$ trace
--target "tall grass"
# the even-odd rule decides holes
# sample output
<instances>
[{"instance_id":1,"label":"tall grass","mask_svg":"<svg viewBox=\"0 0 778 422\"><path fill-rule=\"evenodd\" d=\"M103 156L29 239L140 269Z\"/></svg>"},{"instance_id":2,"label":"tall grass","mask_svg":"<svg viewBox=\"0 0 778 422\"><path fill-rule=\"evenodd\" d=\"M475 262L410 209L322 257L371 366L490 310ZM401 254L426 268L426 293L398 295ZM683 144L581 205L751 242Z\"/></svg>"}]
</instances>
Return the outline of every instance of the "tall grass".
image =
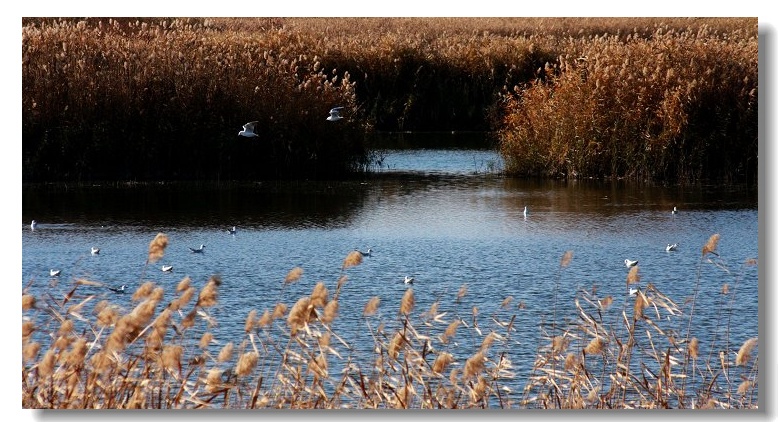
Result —
<instances>
[{"instance_id":1,"label":"tall grass","mask_svg":"<svg viewBox=\"0 0 778 422\"><path fill-rule=\"evenodd\" d=\"M717 177L728 179L756 177L757 20L753 18L291 18L233 19L224 18L66 19L27 18L22 20L23 134L23 181L82 180L238 179L327 177L365 170L373 157L364 135L371 130L475 130L495 132L511 174L577 177L602 176L683 180ZM235 137L242 123L259 119L262 137L254 143ZM349 118L333 126L321 118L334 105L346 105Z\"/></svg>"},{"instance_id":2,"label":"tall grass","mask_svg":"<svg viewBox=\"0 0 778 422\"><path fill-rule=\"evenodd\" d=\"M340 292L349 279L344 272L330 284L322 281L292 303L267 299L258 309L247 309L241 335L222 340L215 337L217 323L210 310L219 304L220 277L212 276L198 287L196 280L185 277L169 292L153 281L143 282L131 296L132 309L125 309L95 290L102 283L83 279L75 280L63 293L51 288L36 296L26 288L22 295L22 407L38 409L203 409L324 409L347 408L374 409L468 409L473 408L538 409L713 408L758 409L758 361L756 337L739 344L729 344L729 329L706 345L697 339L692 320L694 315L650 284L620 309L613 306L613 296L600 297L595 291L579 290L573 304L554 303L554 313L568 315L565 324L552 319L551 330L544 330L530 374L521 373L511 360L512 334L532 327L515 325L517 309L509 296L501 305L507 314L491 315L493 326L476 309L458 309L459 300L468 292L463 284L450 310L437 300L427 309L418 309L413 288L407 288L397 307L389 310L379 297L365 298L358 324L369 344L365 348L349 343L333 329L343 307ZM707 250L700 261L725 278L736 276L723 261L709 259L716 250ZM150 242L147 265L161 258L169 242L163 233ZM340 264L343 270L362 264L361 255L351 253ZM286 286L298 282L304 270L295 266L283 281ZM637 266L627 275L627 285L640 282ZM718 324L728 326L728 308L722 305ZM560 276L573 259L569 251L561 259ZM472 342L466 349L452 347L456 340ZM738 283L721 295L734 298Z\"/></svg>"}]
</instances>

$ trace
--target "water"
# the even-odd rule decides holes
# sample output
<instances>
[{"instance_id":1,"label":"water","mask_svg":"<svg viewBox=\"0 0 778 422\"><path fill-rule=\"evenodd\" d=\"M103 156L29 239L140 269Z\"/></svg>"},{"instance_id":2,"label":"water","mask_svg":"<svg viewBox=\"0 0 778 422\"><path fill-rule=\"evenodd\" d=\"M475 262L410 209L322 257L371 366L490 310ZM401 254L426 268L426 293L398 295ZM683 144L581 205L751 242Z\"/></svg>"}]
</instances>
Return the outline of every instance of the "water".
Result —
<instances>
[{"instance_id":1,"label":"water","mask_svg":"<svg viewBox=\"0 0 778 422\"><path fill-rule=\"evenodd\" d=\"M22 284L30 293L61 298L78 278L116 286L127 283L131 291L147 280L164 287L166 298L173 299L176 284L187 275L199 289L214 275L221 277L218 305L208 311L218 324L209 328L221 345L244 338L244 320L252 309L260 315L280 301L290 306L322 281L333 296L340 275L348 276L339 293L339 315L331 328L354 348L339 351L366 365L372 358L373 334L380 319L386 322L386 333L402 325L398 313L403 294L411 287L415 297L414 324L435 338L457 317L465 324L447 348L462 362L479 348L483 337L492 330L505 336L507 323L514 317L511 335L500 339L494 350L507 350L519 382L509 386L518 398L537 354L548 342L547 334L557 334L580 317L574 303L585 293L615 299L602 321L607 326L620 327L622 309L630 316L633 299L627 295L625 258L639 260L641 289L652 285L688 314L697 283L700 287L694 310L692 335L700 339L701 355L717 353L725 336L733 350L758 332L758 267L742 265L750 258L759 258L756 191L722 187L664 188L618 183L515 180L498 175L502 161L495 152L481 149L436 149L412 150L386 149L375 173L361 180L332 182L269 182L241 185L190 185L50 187L23 187ZM92 294L115 301L129 311L134 305L129 295L117 296L102 287L80 286L72 302ZM162 260L146 266L147 246L159 231L168 235L170 243ZM344 258L354 249L374 251L358 266L342 269ZM701 248L715 232L721 235L713 261L701 258ZM437 301L443 323L424 325L421 316ZM372 296L381 298L379 310L373 320L361 318L364 306ZM285 275L296 266L305 271L296 283L284 283ZM681 317L664 325L685 335L687 320ZM567 250L572 252L572 261L562 269L559 262ZM48 277L50 268L63 270L58 280ZM665 252L667 243L679 243L678 252ZM203 255L189 252L201 244L207 245ZM89 254L92 245L102 249L98 257ZM406 275L416 278L412 286L402 283ZM165 264L174 265L171 274L159 270ZM28 226L33 218L40 223L34 232ZM331 362L330 373L337 373L338 362ZM719 293L726 282L732 294ZM642 333L640 348L650 344ZM227 233L234 224L237 234Z\"/></svg>"}]
</instances>

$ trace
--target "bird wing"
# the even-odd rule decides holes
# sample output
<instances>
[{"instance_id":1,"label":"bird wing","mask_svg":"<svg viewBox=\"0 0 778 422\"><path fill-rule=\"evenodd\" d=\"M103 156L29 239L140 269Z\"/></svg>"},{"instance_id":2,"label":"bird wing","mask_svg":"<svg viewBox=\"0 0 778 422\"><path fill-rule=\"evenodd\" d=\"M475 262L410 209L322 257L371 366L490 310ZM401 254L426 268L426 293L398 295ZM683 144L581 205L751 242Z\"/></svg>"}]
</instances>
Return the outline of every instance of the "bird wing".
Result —
<instances>
[{"instance_id":1,"label":"bird wing","mask_svg":"<svg viewBox=\"0 0 778 422\"><path fill-rule=\"evenodd\" d=\"M243 125L244 130L253 132L256 124L258 124L258 121L253 121Z\"/></svg>"},{"instance_id":2,"label":"bird wing","mask_svg":"<svg viewBox=\"0 0 778 422\"><path fill-rule=\"evenodd\" d=\"M338 107L335 107L330 110L330 113L337 113L345 108L341 106Z\"/></svg>"}]
</instances>

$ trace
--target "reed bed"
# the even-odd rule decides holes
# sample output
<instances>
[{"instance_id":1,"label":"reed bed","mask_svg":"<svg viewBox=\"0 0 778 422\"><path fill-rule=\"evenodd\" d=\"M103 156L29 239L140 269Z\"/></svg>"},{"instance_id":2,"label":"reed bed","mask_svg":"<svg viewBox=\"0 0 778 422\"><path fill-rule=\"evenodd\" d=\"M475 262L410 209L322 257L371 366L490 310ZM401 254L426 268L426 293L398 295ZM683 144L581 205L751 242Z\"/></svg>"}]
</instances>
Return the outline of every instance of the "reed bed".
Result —
<instances>
[{"instance_id":1,"label":"reed bed","mask_svg":"<svg viewBox=\"0 0 778 422\"><path fill-rule=\"evenodd\" d=\"M596 291L579 291L572 305L554 301L552 318L535 327L517 325L518 306L507 296L500 306L506 312L481 316L477 309L455 309L468 288L463 284L450 310L440 301L423 310L417 306L413 287L406 289L399 303L391 308L379 297L365 297L358 320L371 345L358 350L333 329L342 312L341 291L348 281L347 269L362 264L361 255L351 253L339 264L341 276L330 283L318 281L309 292L290 302L268 300L247 311L240 335L221 340L214 335L217 322L210 311L219 303L220 278L216 275L200 283L185 276L171 292L148 280L132 292L130 309L113 303L101 293L80 291L101 286L98 281L79 279L61 293L52 288L35 297L27 287L22 294L22 407L29 409L437 409L669 409L758 409L758 338L732 345L728 321L741 278L716 252L720 237L716 234L701 248L695 291L690 303L680 304L649 284L619 309L611 296L599 296ZM718 326L727 328L705 342L695 328L694 307L702 273L712 271L723 280ZM539 328L542 332L530 373L517 371L512 359L510 339L519 331ZM169 241L160 233L150 243L146 264L160 260ZM285 286L299 282L304 270L294 266L283 282ZM560 259L557 281L574 258L571 250ZM639 267L634 267L626 277L626 287L640 283ZM470 345L463 350L453 345L468 339ZM747 260L742 268L756 264L756 260Z\"/></svg>"},{"instance_id":2,"label":"reed bed","mask_svg":"<svg viewBox=\"0 0 778 422\"><path fill-rule=\"evenodd\" d=\"M722 179L755 178L757 150L757 71L758 39L756 18L283 18L237 19L226 18L62 19L27 18L22 20L23 92L23 177L25 181L84 180L236 179L328 177L369 170L373 154L367 139L371 131L473 130L494 132L511 174L559 177L619 177L678 181L717 177ZM260 120L261 142L243 142L234 135L248 120ZM322 119L333 105L345 105L348 119L332 125Z\"/></svg>"}]
</instances>

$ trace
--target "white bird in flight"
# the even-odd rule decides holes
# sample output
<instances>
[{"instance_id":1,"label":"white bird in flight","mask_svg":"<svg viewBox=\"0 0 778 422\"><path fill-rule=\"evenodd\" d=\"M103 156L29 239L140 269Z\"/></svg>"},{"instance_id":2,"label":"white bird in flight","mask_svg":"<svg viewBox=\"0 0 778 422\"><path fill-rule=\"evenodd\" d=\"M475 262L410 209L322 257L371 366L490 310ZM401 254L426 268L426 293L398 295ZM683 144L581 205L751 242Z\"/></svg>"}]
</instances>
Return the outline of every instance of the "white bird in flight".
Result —
<instances>
[{"instance_id":1,"label":"white bird in flight","mask_svg":"<svg viewBox=\"0 0 778 422\"><path fill-rule=\"evenodd\" d=\"M327 118L326 120L331 121L337 121L343 118L340 116L340 112L345 107L335 107L330 110L330 114Z\"/></svg>"},{"instance_id":2,"label":"white bird in flight","mask_svg":"<svg viewBox=\"0 0 778 422\"><path fill-rule=\"evenodd\" d=\"M98 255L100 253L100 249L96 247L92 247L91 250L91 254L94 255Z\"/></svg>"},{"instance_id":3,"label":"white bird in flight","mask_svg":"<svg viewBox=\"0 0 778 422\"><path fill-rule=\"evenodd\" d=\"M678 244L676 243L674 244L667 244L666 249L667 252L676 251L678 246Z\"/></svg>"},{"instance_id":4,"label":"white bird in flight","mask_svg":"<svg viewBox=\"0 0 778 422\"><path fill-rule=\"evenodd\" d=\"M630 268L633 267L638 264L638 262L637 260L633 261L628 259L625 259L624 262L626 266L626 267Z\"/></svg>"},{"instance_id":5,"label":"white bird in flight","mask_svg":"<svg viewBox=\"0 0 778 422\"><path fill-rule=\"evenodd\" d=\"M413 284L414 282L414 278L409 276L405 276L404 281L405 284Z\"/></svg>"},{"instance_id":6,"label":"white bird in flight","mask_svg":"<svg viewBox=\"0 0 778 422\"><path fill-rule=\"evenodd\" d=\"M527 206L525 206L523 212L523 216L526 218L528 214L528 210Z\"/></svg>"},{"instance_id":7,"label":"white bird in flight","mask_svg":"<svg viewBox=\"0 0 778 422\"><path fill-rule=\"evenodd\" d=\"M61 271L62 270L57 270L51 269L50 272L50 276L52 277L56 277L60 275Z\"/></svg>"},{"instance_id":8,"label":"white bird in flight","mask_svg":"<svg viewBox=\"0 0 778 422\"><path fill-rule=\"evenodd\" d=\"M34 231L37 227L37 222L36 220L32 220L31 224L30 225L31 230L33 230Z\"/></svg>"},{"instance_id":9,"label":"white bird in flight","mask_svg":"<svg viewBox=\"0 0 778 422\"><path fill-rule=\"evenodd\" d=\"M253 121L243 125L243 130L238 133L239 136L248 137L258 137L258 135L254 132L256 124L259 122L257 121Z\"/></svg>"},{"instance_id":10,"label":"white bird in flight","mask_svg":"<svg viewBox=\"0 0 778 422\"><path fill-rule=\"evenodd\" d=\"M676 207L674 205L672 212L672 214L677 214L677 212L678 212Z\"/></svg>"}]
</instances>

